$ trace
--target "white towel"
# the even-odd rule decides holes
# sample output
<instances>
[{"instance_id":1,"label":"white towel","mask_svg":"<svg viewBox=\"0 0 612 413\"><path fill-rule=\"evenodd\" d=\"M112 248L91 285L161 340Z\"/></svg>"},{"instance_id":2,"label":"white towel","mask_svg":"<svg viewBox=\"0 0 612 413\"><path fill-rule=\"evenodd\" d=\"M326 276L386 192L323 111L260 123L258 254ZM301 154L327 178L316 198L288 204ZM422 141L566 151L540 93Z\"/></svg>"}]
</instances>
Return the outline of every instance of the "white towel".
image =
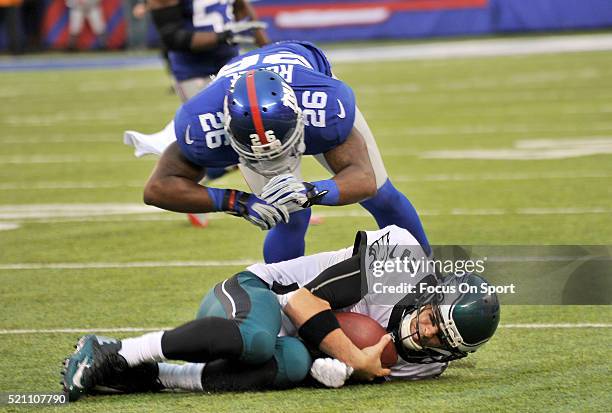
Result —
<instances>
[{"instance_id":1,"label":"white towel","mask_svg":"<svg viewBox=\"0 0 612 413\"><path fill-rule=\"evenodd\" d=\"M134 153L136 157L141 157L145 155L155 155L160 156L169 145L176 140L174 129L174 121L171 121L164 129L159 132L149 135L133 131L124 131L124 143L127 145L134 146L135 150Z\"/></svg>"}]
</instances>

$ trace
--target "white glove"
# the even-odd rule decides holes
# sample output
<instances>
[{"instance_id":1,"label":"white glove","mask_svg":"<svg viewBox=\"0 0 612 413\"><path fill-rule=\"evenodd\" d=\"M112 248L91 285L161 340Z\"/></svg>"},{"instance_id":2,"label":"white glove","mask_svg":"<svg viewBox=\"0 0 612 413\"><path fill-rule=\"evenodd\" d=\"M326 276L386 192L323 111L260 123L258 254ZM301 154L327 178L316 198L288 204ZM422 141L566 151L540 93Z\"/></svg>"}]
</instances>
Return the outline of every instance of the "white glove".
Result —
<instances>
[{"instance_id":1,"label":"white glove","mask_svg":"<svg viewBox=\"0 0 612 413\"><path fill-rule=\"evenodd\" d=\"M318 358L313 363L310 370L311 376L316 380L327 387L335 388L339 388L343 386L353 372L353 368L344 363L339 360L331 358Z\"/></svg>"},{"instance_id":2,"label":"white glove","mask_svg":"<svg viewBox=\"0 0 612 413\"><path fill-rule=\"evenodd\" d=\"M261 203L253 203L249 210L248 214L244 216L246 220L258 226L263 230L268 230L274 227L277 223L281 222L288 223L289 219L289 213L285 207L281 205L276 206L274 205L268 205Z\"/></svg>"},{"instance_id":3,"label":"white glove","mask_svg":"<svg viewBox=\"0 0 612 413\"><path fill-rule=\"evenodd\" d=\"M269 204L276 205L284 205L290 213L304 209L302 206L308 201L307 190L304 183L291 174L288 173L279 175L271 179L263 188L260 198Z\"/></svg>"}]
</instances>

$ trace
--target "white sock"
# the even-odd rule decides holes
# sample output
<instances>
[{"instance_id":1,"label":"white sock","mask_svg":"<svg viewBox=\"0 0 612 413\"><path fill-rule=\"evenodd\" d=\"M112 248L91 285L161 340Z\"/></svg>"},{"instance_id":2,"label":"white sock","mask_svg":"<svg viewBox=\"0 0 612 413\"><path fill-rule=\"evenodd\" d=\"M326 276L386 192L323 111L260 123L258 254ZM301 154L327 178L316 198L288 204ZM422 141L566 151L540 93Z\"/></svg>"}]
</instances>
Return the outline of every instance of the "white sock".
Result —
<instances>
[{"instance_id":1,"label":"white sock","mask_svg":"<svg viewBox=\"0 0 612 413\"><path fill-rule=\"evenodd\" d=\"M165 331L159 331L146 334L139 337L126 339L121 341L122 347L119 354L125 358L129 366L133 366L138 365L144 362L157 361L165 360L161 347L161 338Z\"/></svg>"},{"instance_id":2,"label":"white sock","mask_svg":"<svg viewBox=\"0 0 612 413\"><path fill-rule=\"evenodd\" d=\"M158 363L159 371L158 377L165 389L175 389L190 391L203 391L201 378L203 369L206 363L187 363L182 365L166 363Z\"/></svg>"}]
</instances>

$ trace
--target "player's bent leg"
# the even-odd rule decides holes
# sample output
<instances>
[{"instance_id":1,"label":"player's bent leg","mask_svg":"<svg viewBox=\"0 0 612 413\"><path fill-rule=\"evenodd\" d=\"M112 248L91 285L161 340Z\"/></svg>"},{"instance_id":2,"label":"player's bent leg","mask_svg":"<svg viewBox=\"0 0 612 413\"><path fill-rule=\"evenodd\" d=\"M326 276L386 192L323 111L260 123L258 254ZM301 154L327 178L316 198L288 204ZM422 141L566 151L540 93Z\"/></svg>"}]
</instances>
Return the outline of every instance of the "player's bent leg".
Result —
<instances>
[{"instance_id":1,"label":"player's bent leg","mask_svg":"<svg viewBox=\"0 0 612 413\"><path fill-rule=\"evenodd\" d=\"M428 254L430 249L428 240L417 212L415 208L405 196L395 188L388 178L385 183L377 190L377 195L365 201L360 203L362 206L372 214L380 228L393 224L406 229L414 236Z\"/></svg>"},{"instance_id":2,"label":"player's bent leg","mask_svg":"<svg viewBox=\"0 0 612 413\"><path fill-rule=\"evenodd\" d=\"M278 337L276 343L273 357L264 363L255 365L233 360L217 360L206 364L203 371L201 384L204 391L240 391L274 389L284 389L297 386L306 378L312 363L310 355L306 348L299 339L292 337Z\"/></svg>"},{"instance_id":3,"label":"player's bent leg","mask_svg":"<svg viewBox=\"0 0 612 413\"><path fill-rule=\"evenodd\" d=\"M280 330L281 321L280 306L274 293L254 274L246 271L238 274L216 285L204 298L197 314L197 319L205 319L214 317L231 321L235 325L240 336L242 347L238 358L242 361L249 363L264 363L273 356L277 334ZM216 330L209 330L204 333Z\"/></svg>"},{"instance_id":4,"label":"player's bent leg","mask_svg":"<svg viewBox=\"0 0 612 413\"><path fill-rule=\"evenodd\" d=\"M267 233L264 243L263 249L264 259L266 263L273 263L287 260L299 257L304 255L305 247L305 236L309 223L311 215L311 209L304 209L304 210L292 213L288 223L279 223Z\"/></svg>"}]
</instances>

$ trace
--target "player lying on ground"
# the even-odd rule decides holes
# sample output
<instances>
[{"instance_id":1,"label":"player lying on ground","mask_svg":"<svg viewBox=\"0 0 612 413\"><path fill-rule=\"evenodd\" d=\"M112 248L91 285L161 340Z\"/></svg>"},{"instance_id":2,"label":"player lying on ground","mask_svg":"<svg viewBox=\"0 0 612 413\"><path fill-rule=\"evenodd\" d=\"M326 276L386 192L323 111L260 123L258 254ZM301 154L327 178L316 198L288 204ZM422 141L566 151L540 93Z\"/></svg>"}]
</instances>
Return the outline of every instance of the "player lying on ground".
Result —
<instances>
[{"instance_id":1,"label":"player lying on ground","mask_svg":"<svg viewBox=\"0 0 612 413\"><path fill-rule=\"evenodd\" d=\"M372 292L367 270L373 261L387 261L409 253L416 261L428 257L410 232L395 226L390 226L378 231L359 232L353 247L311 255L275 264L256 264L216 285L203 299L196 319L172 330L155 332L120 341L89 335L80 339L74 354L65 361L63 385L71 400L106 389L127 392L156 391L164 389L180 389L194 391L212 391L285 388L302 384L310 371L314 378L329 387L341 387L349 377L361 380L371 380L377 377L417 379L439 376L446 368L449 361L466 356L490 339L498 326L500 307L496 296L480 292L461 294L422 294L414 293L389 296ZM378 344L359 350L341 329L333 311L364 314L382 325L389 334L383 335ZM438 277L434 273L422 272L409 279L414 285L456 285L461 282L477 286L487 281L476 275ZM381 365L381 353L391 339L399 357L389 370ZM184 365L165 363L165 359L191 362Z\"/></svg>"},{"instance_id":2,"label":"player lying on ground","mask_svg":"<svg viewBox=\"0 0 612 413\"><path fill-rule=\"evenodd\" d=\"M137 147L136 154L163 153L145 187L144 198L146 203L175 212L200 213L221 211L242 217L263 229L271 229L264 242L264 258L266 262L278 262L304 255L304 237L308 226L312 204L332 206L359 203L374 216L380 228L393 224L409 230L425 248L430 247L416 211L408 199L395 188L389 179L372 132L356 105L354 93L349 86L332 76L331 66L323 52L312 44L303 42L279 42L250 52L233 59L219 71L215 81L180 108L174 117L174 128L167 133L149 136L127 131L124 139ZM208 168L222 168L238 165L252 193L228 189L204 187L198 184ZM302 184L300 165L302 154L314 156L333 176L328 179ZM273 178L288 172L299 179L276 182L274 198L263 197L265 185ZM303 202L295 204L275 202L292 196Z\"/></svg>"}]
</instances>

